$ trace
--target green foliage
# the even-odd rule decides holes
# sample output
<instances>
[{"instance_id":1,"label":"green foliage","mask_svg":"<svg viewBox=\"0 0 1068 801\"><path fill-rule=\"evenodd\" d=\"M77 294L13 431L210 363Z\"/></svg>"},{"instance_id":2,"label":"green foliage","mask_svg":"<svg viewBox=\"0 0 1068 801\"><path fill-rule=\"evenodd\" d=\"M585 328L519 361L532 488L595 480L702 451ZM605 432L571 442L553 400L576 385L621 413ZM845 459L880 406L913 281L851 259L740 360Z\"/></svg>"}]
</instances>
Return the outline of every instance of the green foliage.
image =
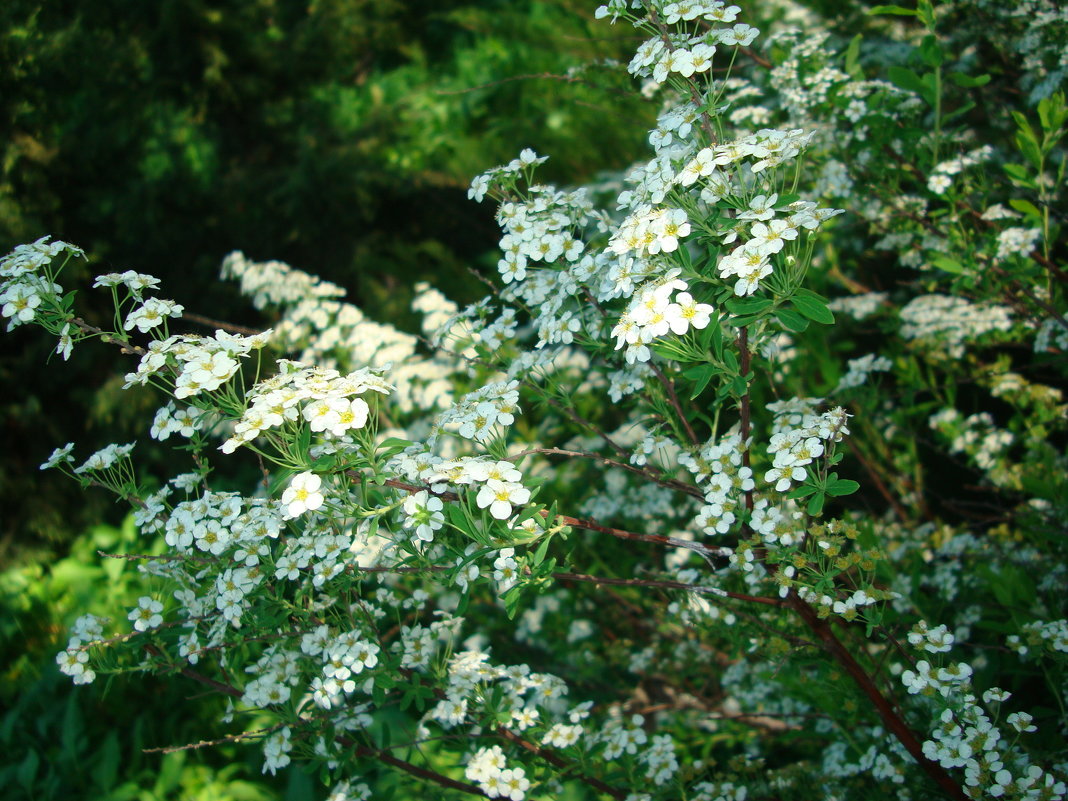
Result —
<instances>
[{"instance_id":1,"label":"green foliage","mask_svg":"<svg viewBox=\"0 0 1068 801\"><path fill-rule=\"evenodd\" d=\"M258 765L241 746L230 745L175 753L143 752L199 741L221 714L222 705L210 696L191 699L188 689L165 679L133 683L126 679L93 687L76 688L56 669L55 654L63 643L63 633L74 617L88 610L121 620L143 591L143 578L132 561L102 558L101 554L141 549L145 544L128 519L120 529L100 525L72 541L70 555L47 566L33 564L9 568L0 574L0 704L5 710L0 717L0 782L6 798L45 801L52 799L95 799L99 801L161 801L171 799L243 801L300 800L312 797L313 785L297 771L289 782L260 777Z\"/></svg>"},{"instance_id":2,"label":"green foliage","mask_svg":"<svg viewBox=\"0 0 1068 801\"><path fill-rule=\"evenodd\" d=\"M955 747L987 753L983 785L993 796L1025 797L1027 788L997 776L1060 782L1064 755L1066 442L1065 123L1064 87L1041 78L1041 57L1018 69L1001 41L1020 21L1004 10L980 36L962 22L970 3L850 8L831 24L814 16L732 56L730 76L667 69L654 144L661 158L605 192L627 186L622 224L575 195L534 182L534 153L479 177L471 189L502 202L498 219L509 234L544 236L524 275L506 258L499 266L508 286L464 310L428 286L414 293L426 339L418 340L384 323L414 324L405 293L372 272L390 258L407 279L460 266L460 251L405 208L501 137L517 137L542 104L503 117L495 103L528 81L500 81L512 37L562 30L559 5L449 6L426 15L447 25L402 47L378 49L352 84L321 77L312 54L302 91L249 122L301 159L294 186L327 190L323 168L368 181L345 199L364 228L400 214L402 242L386 245L386 227L347 250L315 204L289 244L264 238L283 252L321 234L346 254L322 275L357 287L362 308L333 301L334 289L308 274L236 257L223 275L262 284L278 350L342 372L259 358L266 339L225 335L162 343L159 364L143 360L144 378L205 417L183 446L198 473L175 478L173 495L146 494L175 471L154 451L156 480L136 476L126 455L105 467L63 471L134 501L144 539L119 535L132 560L105 560L106 590L63 561L51 573L11 572L14 599L88 586L79 608L109 612L125 633L114 643L71 641L63 668L81 679L80 654L102 675L147 671L198 682L228 694L268 759L318 759L323 782L364 779L380 798L415 780L477 782L479 755L501 743L541 797L627 796L718 798L743 785L753 797L928 797L937 784L955 798L981 793ZM178 148L150 147L137 164L148 184L173 178L175 156L192 177L247 163L198 126L223 99L208 89L202 117L175 112L145 142L182 130ZM139 788L143 774L121 775L118 741L82 737L90 719L67 702L41 711L63 752L101 765L83 780ZM563 150L589 154L615 137L554 107L538 129L540 150L560 126ZM169 756L149 793L205 784L218 794L260 790ZM30 789L60 781L41 768L76 758L51 754L39 735L3 776ZM54 337L72 322L79 342L101 334L73 318L69 298L38 287L45 299L31 317ZM308 15L272 15L269 38L301 40ZM677 46L654 9L645 21L646 53ZM565 717L581 726L582 744L544 747ZM1016 738L998 686L1030 712ZM585 71L553 80L604 99ZM553 231L591 258L551 257ZM360 4L387 35L394 5ZM524 69L553 69L552 55L525 51ZM146 338L114 331L103 338L130 351ZM136 292L114 290L117 326ZM33 711L20 707L3 724L19 732ZM324 154L311 147L325 129L340 134ZM1011 741L970 726L990 716ZM691 172L703 153L722 160L713 171ZM154 577L126 586L136 560ZM12 655L16 678L38 663ZM686 325L656 327L686 312ZM587 160L567 180L589 176Z\"/></svg>"},{"instance_id":3,"label":"green foliage","mask_svg":"<svg viewBox=\"0 0 1068 801\"><path fill-rule=\"evenodd\" d=\"M12 132L0 146L0 252L51 231L86 245L95 272L144 267L174 287L177 301L231 323L251 323L256 319L214 275L221 257L232 250L303 265L348 288L351 298L395 320L410 320L408 286L429 278L471 295L476 284L467 271L494 243L493 222L464 196L470 177L488 161L509 159L518 142L563 154L549 172L575 180L626 164L643 142L643 128L629 122L655 113L617 71L598 64L627 53L625 32L594 29L586 2L323 0L301 5L279 0L138 4L101 0L69 9L35 0L11 0L0 7L0 130ZM48 450L38 446L40 398L64 396L70 413L47 421L47 440L103 444L106 436L135 437L142 413L112 386L97 390L119 364L109 356L77 357L71 383L60 386L40 366L49 352L28 339L5 340L0 375L6 389L0 415L16 454L0 468L0 497L6 510L3 533L12 557L47 550L109 513L98 500L80 504L50 476L41 477L41 493L29 492L26 479ZM75 517L60 518L48 498L62 498Z\"/></svg>"}]
</instances>

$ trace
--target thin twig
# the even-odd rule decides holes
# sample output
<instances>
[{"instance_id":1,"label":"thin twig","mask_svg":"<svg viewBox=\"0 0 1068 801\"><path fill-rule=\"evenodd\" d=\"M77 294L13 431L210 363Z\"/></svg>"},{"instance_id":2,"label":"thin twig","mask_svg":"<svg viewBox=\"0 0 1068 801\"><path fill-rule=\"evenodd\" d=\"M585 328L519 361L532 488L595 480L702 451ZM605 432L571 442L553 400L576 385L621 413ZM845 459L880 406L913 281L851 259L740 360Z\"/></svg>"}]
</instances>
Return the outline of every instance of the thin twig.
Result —
<instances>
[{"instance_id":1,"label":"thin twig","mask_svg":"<svg viewBox=\"0 0 1068 801\"><path fill-rule=\"evenodd\" d=\"M728 556L733 552L729 549L711 548L696 542L659 535L637 533L602 525L593 520L577 518L565 515L558 515L556 521L566 526L608 534L620 539L645 542L663 546L683 548L697 552L707 557ZM383 485L403 490L413 494L422 491L426 491L448 501L459 501L459 495L450 491L435 493L428 487L410 484L393 479L386 479ZM541 516L548 518L548 510L541 510Z\"/></svg>"},{"instance_id":2,"label":"thin twig","mask_svg":"<svg viewBox=\"0 0 1068 801\"><path fill-rule=\"evenodd\" d=\"M580 780L596 790L621 801L630 795L627 791L618 789L606 784L598 779L578 772L572 772L575 766L552 751L530 742L502 726L497 728L497 733L504 739L522 748L535 755L557 768L570 773L575 778Z\"/></svg>"},{"instance_id":3,"label":"thin twig","mask_svg":"<svg viewBox=\"0 0 1068 801\"><path fill-rule=\"evenodd\" d=\"M552 573L553 578L564 581L583 582L597 584L625 586L639 586L681 590L702 594L723 597L777 607L783 607L787 604L781 599L747 595L724 590L717 588L665 580L613 578L571 573Z\"/></svg>"},{"instance_id":4,"label":"thin twig","mask_svg":"<svg viewBox=\"0 0 1068 801\"><path fill-rule=\"evenodd\" d=\"M660 368L654 362L650 361L649 365L665 390L669 400L676 412L681 422L692 445L696 446L699 445L699 440L683 410L674 387L674 382L666 376Z\"/></svg>"},{"instance_id":5,"label":"thin twig","mask_svg":"<svg viewBox=\"0 0 1068 801\"><path fill-rule=\"evenodd\" d=\"M269 728L234 734L212 740L208 740L177 746L143 748L141 753L161 753L166 754L190 750L196 750L207 747L239 742L246 739L256 739L266 734L270 734L283 728L285 724L281 723Z\"/></svg>"},{"instance_id":6,"label":"thin twig","mask_svg":"<svg viewBox=\"0 0 1068 801\"><path fill-rule=\"evenodd\" d=\"M455 90L436 90L435 94L445 96L465 94L517 81L534 80L555 80L563 82L584 85L613 94L631 97L641 97L638 93L631 90L625 90L604 86L585 79L570 75L545 72L511 76L478 85Z\"/></svg>"},{"instance_id":7,"label":"thin twig","mask_svg":"<svg viewBox=\"0 0 1068 801\"><path fill-rule=\"evenodd\" d=\"M254 336L264 333L261 329L257 329L217 320L197 314L188 312L183 312L180 319L187 320L194 323L217 329L219 329L233 333Z\"/></svg>"},{"instance_id":8,"label":"thin twig","mask_svg":"<svg viewBox=\"0 0 1068 801\"><path fill-rule=\"evenodd\" d=\"M919 739L897 712L853 655L842 643L825 620L820 619L812 607L791 590L789 596L790 604L813 633L819 638L824 647L849 674L875 707L884 723L920 766L949 796L957 801L967 801L967 797L958 783L939 765L926 757Z\"/></svg>"},{"instance_id":9,"label":"thin twig","mask_svg":"<svg viewBox=\"0 0 1068 801\"><path fill-rule=\"evenodd\" d=\"M508 461L514 461L524 456L538 454L567 456L578 458L585 458L599 461L605 465L619 468L640 475L647 477L661 486L677 490L698 498L703 498L704 494L698 488L675 479L665 478L649 469L611 459L595 453L551 447L553 448L532 448L508 457Z\"/></svg>"}]
</instances>

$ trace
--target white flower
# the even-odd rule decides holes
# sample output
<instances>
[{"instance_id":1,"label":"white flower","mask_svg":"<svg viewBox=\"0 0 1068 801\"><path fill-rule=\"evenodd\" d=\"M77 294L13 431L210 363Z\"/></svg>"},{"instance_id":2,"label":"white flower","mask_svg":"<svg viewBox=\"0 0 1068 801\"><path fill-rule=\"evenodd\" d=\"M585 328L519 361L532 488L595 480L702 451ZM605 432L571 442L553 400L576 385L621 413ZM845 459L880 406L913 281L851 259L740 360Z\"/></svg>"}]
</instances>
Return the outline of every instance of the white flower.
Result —
<instances>
[{"instance_id":1,"label":"white flower","mask_svg":"<svg viewBox=\"0 0 1068 801\"><path fill-rule=\"evenodd\" d=\"M166 317L180 317L184 310L183 306L172 301L150 298L142 306L130 313L124 324L124 329L129 330L136 326L140 332L145 333L163 323Z\"/></svg>"},{"instance_id":2,"label":"white flower","mask_svg":"<svg viewBox=\"0 0 1068 801\"><path fill-rule=\"evenodd\" d=\"M309 472L304 472L295 476L290 485L283 494L281 501L286 507L285 517L288 519L297 517L310 510L315 510L321 507L324 501L324 497L319 491L321 484L321 478L316 474Z\"/></svg>"},{"instance_id":3,"label":"white flower","mask_svg":"<svg viewBox=\"0 0 1068 801\"><path fill-rule=\"evenodd\" d=\"M494 562L494 578L498 583L500 592L504 592L516 584L517 578L517 569L518 565L514 557L514 548L505 548L500 551L498 556Z\"/></svg>"},{"instance_id":4,"label":"white flower","mask_svg":"<svg viewBox=\"0 0 1068 801\"><path fill-rule=\"evenodd\" d=\"M49 469L53 468L62 463L74 461L70 456L75 444L71 442L60 448L56 448L45 463L39 466L41 470Z\"/></svg>"},{"instance_id":5,"label":"white flower","mask_svg":"<svg viewBox=\"0 0 1068 801\"><path fill-rule=\"evenodd\" d=\"M530 491L521 484L503 481L491 478L481 488L476 498L477 508L484 509L489 507L490 514L496 519L504 520L511 516L513 504L520 505L526 503L530 496Z\"/></svg>"},{"instance_id":6,"label":"white flower","mask_svg":"<svg viewBox=\"0 0 1068 801\"><path fill-rule=\"evenodd\" d=\"M128 619L134 622L134 628L138 631L144 631L155 628L161 625L163 621L161 613L163 609L163 604L149 596L141 596L138 602L138 607L129 613Z\"/></svg>"},{"instance_id":7,"label":"white flower","mask_svg":"<svg viewBox=\"0 0 1068 801\"><path fill-rule=\"evenodd\" d=\"M927 185L929 190L935 194L942 195L952 184L951 179L946 174L939 173L931 176L928 181Z\"/></svg>"},{"instance_id":8,"label":"white flower","mask_svg":"<svg viewBox=\"0 0 1068 801\"><path fill-rule=\"evenodd\" d=\"M688 292L681 292L677 294L675 302L668 305L664 311L664 316L669 325L672 332L678 335L683 335L691 327L698 329L704 329L709 324L710 316L714 309L711 305L696 302Z\"/></svg>"},{"instance_id":9,"label":"white flower","mask_svg":"<svg viewBox=\"0 0 1068 801\"><path fill-rule=\"evenodd\" d=\"M434 537L434 532L440 529L444 524L444 517L441 512L443 504L440 498L432 496L424 490L410 496L404 501L403 509L407 516L404 522L405 528L414 529L417 538L426 542L431 542Z\"/></svg>"},{"instance_id":10,"label":"white flower","mask_svg":"<svg viewBox=\"0 0 1068 801\"><path fill-rule=\"evenodd\" d=\"M1024 712L1017 712L1009 715L1006 719L1006 723L1016 730L1017 732L1028 733L1037 731L1037 727L1032 724L1032 716Z\"/></svg>"}]
</instances>

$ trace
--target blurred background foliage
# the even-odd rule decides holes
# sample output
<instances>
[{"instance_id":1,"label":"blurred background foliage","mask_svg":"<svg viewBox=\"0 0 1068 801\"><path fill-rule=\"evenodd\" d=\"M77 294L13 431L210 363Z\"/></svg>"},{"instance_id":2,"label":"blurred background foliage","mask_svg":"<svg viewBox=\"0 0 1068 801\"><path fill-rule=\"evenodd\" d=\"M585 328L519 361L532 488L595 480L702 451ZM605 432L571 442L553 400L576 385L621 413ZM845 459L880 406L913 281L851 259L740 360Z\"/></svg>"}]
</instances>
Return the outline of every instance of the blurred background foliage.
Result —
<instances>
[{"instance_id":1,"label":"blurred background foliage","mask_svg":"<svg viewBox=\"0 0 1068 801\"><path fill-rule=\"evenodd\" d=\"M8 1L0 6L0 164L0 250L49 234L82 246L93 259L80 276L132 269L160 276L166 294L197 313L251 326L265 324L233 287L218 282L218 265L235 248L258 260L279 259L336 282L375 317L404 324L410 285L424 279L462 297L474 281L467 271L494 247L499 236L490 208L466 200L470 177L528 147L554 155L543 177L575 183L634 160L645 137L634 115L654 120L655 108L637 96L624 71L599 67L608 59L629 58L633 30L592 23L593 5L579 0L458 2L454 0L182 0L158 3ZM7 451L0 467L0 503L4 504L0 560L63 552L63 541L101 519L119 522L103 497L91 498L36 469L53 447L75 439L80 452L142 434L136 427L155 401L118 392L122 360L112 354L78 353L64 370L43 370L48 345L23 331L4 340L0 376L5 388L0 411Z\"/></svg>"},{"instance_id":2,"label":"blurred background foliage","mask_svg":"<svg viewBox=\"0 0 1068 801\"><path fill-rule=\"evenodd\" d=\"M580 0L171 0L161 4L113 0L5 0L0 12L0 253L49 233L83 247L92 260L68 277L68 287L86 286L97 273L134 269L161 277L165 293L195 312L256 327L268 324L217 275L221 259L235 248L257 260L280 259L342 285L375 318L405 325L412 284L425 279L462 300L479 295L469 267L489 264L499 235L490 208L466 200L470 177L530 147L553 156L542 177L577 184L637 158L657 111L611 61L628 59L636 41L631 28L593 23L594 4ZM45 369L51 346L25 330L0 341L0 428L6 448L0 467L0 701L1 785L7 798L186 799L315 798L326 793L312 778L292 769L272 782L260 775L258 751L234 745L161 755L141 749L194 742L217 727L222 702L181 683L142 680L73 689L53 661L73 617L86 610L121 618L136 601L134 566L100 557L97 551L138 550L124 512L103 493L84 493L72 481L36 469L53 448L73 439L85 455L111 441L147 440L140 428L158 400L149 393L121 392L124 359L101 348L79 348L63 369Z\"/></svg>"}]
</instances>

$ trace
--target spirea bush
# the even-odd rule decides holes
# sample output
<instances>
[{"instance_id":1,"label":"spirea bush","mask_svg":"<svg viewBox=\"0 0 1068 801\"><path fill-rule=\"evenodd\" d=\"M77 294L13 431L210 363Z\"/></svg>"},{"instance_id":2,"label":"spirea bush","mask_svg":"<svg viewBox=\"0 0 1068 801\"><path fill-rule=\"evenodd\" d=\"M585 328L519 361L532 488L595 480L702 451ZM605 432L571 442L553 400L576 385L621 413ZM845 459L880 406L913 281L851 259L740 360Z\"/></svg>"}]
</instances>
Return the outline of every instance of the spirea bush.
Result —
<instances>
[{"instance_id":1,"label":"spirea bush","mask_svg":"<svg viewBox=\"0 0 1068 801\"><path fill-rule=\"evenodd\" d=\"M543 158L529 149L472 181L471 200L497 203L501 256L486 298L463 309L428 284L415 288L423 335L402 332L344 301L345 290L280 262L256 263L234 252L221 271L274 320L271 330L191 334L184 308L160 296L157 279L133 271L98 276L94 285L114 297L113 321L85 320L58 279L79 248L44 237L3 259L3 313L11 328L34 323L58 339L58 355L96 339L130 355L126 385L156 387L162 406L145 432L188 459L175 476L138 473L135 444L115 444L87 457L64 445L43 464L130 502L145 548L103 556L140 562L145 592L124 621L80 616L57 663L79 685L114 673L154 672L227 698L217 740L259 743L267 772L300 760L318 770L334 801L433 792L435 797L677 799L1064 798L1066 791L1066 421L1064 175L1066 14L1051 3L879 7L843 34L809 11L779 4L759 31L738 7L710 0L610 2L596 16L635 27L644 39L627 69L663 108L649 138L652 158L591 187L559 188L536 181ZM243 483L220 468L237 461L259 477Z\"/></svg>"}]
</instances>

